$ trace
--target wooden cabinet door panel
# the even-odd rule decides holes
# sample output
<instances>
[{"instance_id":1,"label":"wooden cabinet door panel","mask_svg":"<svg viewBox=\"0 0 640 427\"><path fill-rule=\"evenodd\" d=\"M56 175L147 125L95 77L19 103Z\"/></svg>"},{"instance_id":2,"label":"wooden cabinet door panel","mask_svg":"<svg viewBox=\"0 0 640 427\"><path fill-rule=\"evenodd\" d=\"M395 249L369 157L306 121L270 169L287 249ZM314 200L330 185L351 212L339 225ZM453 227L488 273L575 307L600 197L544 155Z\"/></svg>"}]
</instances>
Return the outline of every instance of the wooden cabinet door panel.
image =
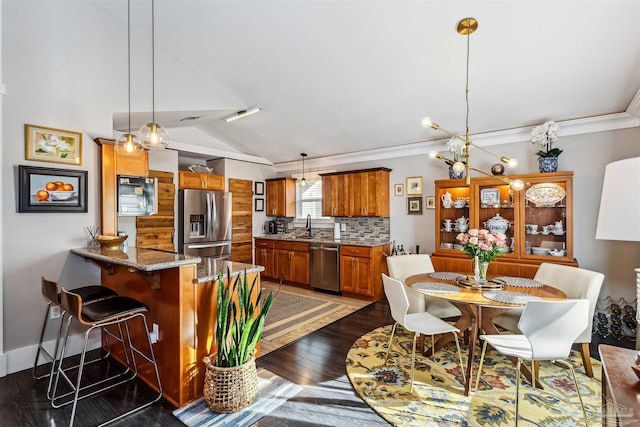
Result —
<instances>
[{"instance_id":1,"label":"wooden cabinet door panel","mask_svg":"<svg viewBox=\"0 0 640 427\"><path fill-rule=\"evenodd\" d=\"M275 276L279 278L282 274L285 281L293 281L293 276L291 268L291 252L286 250L281 250L277 249L273 250L274 254L274 260Z\"/></svg>"},{"instance_id":2,"label":"wooden cabinet door panel","mask_svg":"<svg viewBox=\"0 0 640 427\"><path fill-rule=\"evenodd\" d=\"M269 249L257 247L255 249L255 264L263 266L266 269L261 273L266 277L275 278L274 269L274 253L273 249Z\"/></svg>"},{"instance_id":3,"label":"wooden cabinet door panel","mask_svg":"<svg viewBox=\"0 0 640 427\"><path fill-rule=\"evenodd\" d=\"M225 190L224 180L224 176L220 175L212 174L203 175L203 179L205 182L205 188L209 190L221 191Z\"/></svg>"},{"instance_id":4,"label":"wooden cabinet door panel","mask_svg":"<svg viewBox=\"0 0 640 427\"><path fill-rule=\"evenodd\" d=\"M304 284L310 284L310 257L309 253L299 252L291 252L292 255L291 260L291 271L293 278L292 280L297 283Z\"/></svg>"}]
</instances>

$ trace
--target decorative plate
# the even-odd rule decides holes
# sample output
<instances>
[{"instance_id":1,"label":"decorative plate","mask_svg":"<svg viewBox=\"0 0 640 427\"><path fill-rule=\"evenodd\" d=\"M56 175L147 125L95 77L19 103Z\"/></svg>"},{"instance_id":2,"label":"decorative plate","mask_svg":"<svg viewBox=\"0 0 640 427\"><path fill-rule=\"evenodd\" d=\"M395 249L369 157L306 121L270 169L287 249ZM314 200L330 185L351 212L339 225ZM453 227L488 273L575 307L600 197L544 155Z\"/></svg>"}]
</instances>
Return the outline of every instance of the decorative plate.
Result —
<instances>
[{"instance_id":1,"label":"decorative plate","mask_svg":"<svg viewBox=\"0 0 640 427\"><path fill-rule=\"evenodd\" d=\"M489 188L480 190L480 201L482 207L492 207L500 203L500 193L499 189L495 188Z\"/></svg>"},{"instance_id":2,"label":"decorative plate","mask_svg":"<svg viewBox=\"0 0 640 427\"><path fill-rule=\"evenodd\" d=\"M551 183L543 183L531 186L525 193L525 198L536 205L536 207L546 207L553 206L558 202L564 199L566 195L566 191L559 185Z\"/></svg>"},{"instance_id":3,"label":"decorative plate","mask_svg":"<svg viewBox=\"0 0 640 427\"><path fill-rule=\"evenodd\" d=\"M505 283L510 286L530 288L535 288L543 286L542 283L531 279L518 277L500 276L493 279L495 280L499 280Z\"/></svg>"},{"instance_id":4,"label":"decorative plate","mask_svg":"<svg viewBox=\"0 0 640 427\"><path fill-rule=\"evenodd\" d=\"M465 278L465 275L461 274L462 273L448 272L431 272L433 273L428 273L428 276L435 279L456 281ZM454 247L455 249L455 244Z\"/></svg>"},{"instance_id":5,"label":"decorative plate","mask_svg":"<svg viewBox=\"0 0 640 427\"><path fill-rule=\"evenodd\" d=\"M203 165L192 165L187 168L192 172L199 173L211 174L213 170L213 169Z\"/></svg>"},{"instance_id":6,"label":"decorative plate","mask_svg":"<svg viewBox=\"0 0 640 427\"><path fill-rule=\"evenodd\" d=\"M450 294L460 292L460 288L456 286L450 284L446 284L437 282L417 282L412 285L412 288L421 291L437 294Z\"/></svg>"},{"instance_id":7,"label":"decorative plate","mask_svg":"<svg viewBox=\"0 0 640 427\"><path fill-rule=\"evenodd\" d=\"M484 292L483 295L484 297L493 301L509 304L521 305L525 305L529 301L536 301L542 298L524 293L519 292L503 291L492 291L490 292Z\"/></svg>"}]
</instances>

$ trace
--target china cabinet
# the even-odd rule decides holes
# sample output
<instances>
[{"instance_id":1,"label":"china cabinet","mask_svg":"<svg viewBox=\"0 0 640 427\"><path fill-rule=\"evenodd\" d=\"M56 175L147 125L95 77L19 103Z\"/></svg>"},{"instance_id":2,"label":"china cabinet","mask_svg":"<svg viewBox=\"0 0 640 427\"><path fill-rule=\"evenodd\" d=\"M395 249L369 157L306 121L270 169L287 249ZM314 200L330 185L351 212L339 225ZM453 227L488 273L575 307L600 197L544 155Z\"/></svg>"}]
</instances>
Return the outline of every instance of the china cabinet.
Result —
<instances>
[{"instance_id":1,"label":"china cabinet","mask_svg":"<svg viewBox=\"0 0 640 427\"><path fill-rule=\"evenodd\" d=\"M389 174L391 170L386 168L375 168L363 170L338 172L326 174L321 174L323 191L322 206L322 215L336 217L388 217L390 212L389 201Z\"/></svg>"},{"instance_id":2,"label":"china cabinet","mask_svg":"<svg viewBox=\"0 0 640 427\"><path fill-rule=\"evenodd\" d=\"M540 263L547 262L578 266L573 256L573 211L572 186L573 172L558 172L510 176L509 179L520 179L526 184L522 191L512 191L508 185L496 178L490 177L472 178L469 186L465 185L464 179L444 180L435 181L436 207L436 251L431 255L436 271L449 271L472 272L472 260L462 252L456 238L460 231L475 228L483 228L502 232L506 235L509 246L498 259L490 263L489 274L497 274L533 278Z\"/></svg>"},{"instance_id":3,"label":"china cabinet","mask_svg":"<svg viewBox=\"0 0 640 427\"><path fill-rule=\"evenodd\" d=\"M275 179L266 179L266 216L287 217L295 217L296 213L296 180L292 178L275 178Z\"/></svg>"}]
</instances>

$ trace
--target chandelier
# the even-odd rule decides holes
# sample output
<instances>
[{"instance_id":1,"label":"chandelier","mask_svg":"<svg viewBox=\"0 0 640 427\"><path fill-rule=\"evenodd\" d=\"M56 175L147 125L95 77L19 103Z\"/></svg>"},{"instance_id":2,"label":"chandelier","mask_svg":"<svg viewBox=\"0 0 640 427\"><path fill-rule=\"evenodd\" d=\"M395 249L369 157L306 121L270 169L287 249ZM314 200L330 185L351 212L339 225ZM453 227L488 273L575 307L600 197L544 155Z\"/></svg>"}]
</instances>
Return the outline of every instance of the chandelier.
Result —
<instances>
[{"instance_id":1,"label":"chandelier","mask_svg":"<svg viewBox=\"0 0 640 427\"><path fill-rule=\"evenodd\" d=\"M465 135L461 136L455 133L441 127L430 118L426 117L422 119L421 124L423 127L438 130L463 143L459 159L450 159L441 154L436 151L429 151L429 158L434 158L443 160L452 165L453 170L457 173L466 172L465 181L466 185L470 185L470 172L473 171L489 176L494 176L477 168L471 166L471 147L476 148L498 159L502 162L513 168L517 165L517 160L508 158L504 156L499 156L482 147L478 146L469 139L469 45L470 35L476 31L478 27L478 23L476 19L470 17L462 19L458 24L457 31L459 34L467 37L466 72L466 81L465 94L466 106ZM504 177L496 176L496 178L509 185L514 190L518 191L524 189L524 183L520 180L514 180Z\"/></svg>"}]
</instances>

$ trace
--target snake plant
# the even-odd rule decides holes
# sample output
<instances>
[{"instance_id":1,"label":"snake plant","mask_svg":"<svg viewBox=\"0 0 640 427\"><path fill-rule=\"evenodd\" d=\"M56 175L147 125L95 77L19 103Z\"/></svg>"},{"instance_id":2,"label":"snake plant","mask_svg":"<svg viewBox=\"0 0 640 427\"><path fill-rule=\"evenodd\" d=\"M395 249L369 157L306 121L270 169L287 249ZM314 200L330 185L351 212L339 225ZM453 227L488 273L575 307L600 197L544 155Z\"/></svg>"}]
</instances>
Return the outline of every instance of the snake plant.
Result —
<instances>
[{"instance_id":1,"label":"snake plant","mask_svg":"<svg viewBox=\"0 0 640 427\"><path fill-rule=\"evenodd\" d=\"M272 291L260 305L262 289L253 301L251 297L256 286L257 275L249 286L246 270L232 281L227 269L228 285L225 286L222 270L218 277L216 337L217 346L216 367L232 367L242 365L248 361L260 339L264 328L265 319L275 300Z\"/></svg>"}]
</instances>

